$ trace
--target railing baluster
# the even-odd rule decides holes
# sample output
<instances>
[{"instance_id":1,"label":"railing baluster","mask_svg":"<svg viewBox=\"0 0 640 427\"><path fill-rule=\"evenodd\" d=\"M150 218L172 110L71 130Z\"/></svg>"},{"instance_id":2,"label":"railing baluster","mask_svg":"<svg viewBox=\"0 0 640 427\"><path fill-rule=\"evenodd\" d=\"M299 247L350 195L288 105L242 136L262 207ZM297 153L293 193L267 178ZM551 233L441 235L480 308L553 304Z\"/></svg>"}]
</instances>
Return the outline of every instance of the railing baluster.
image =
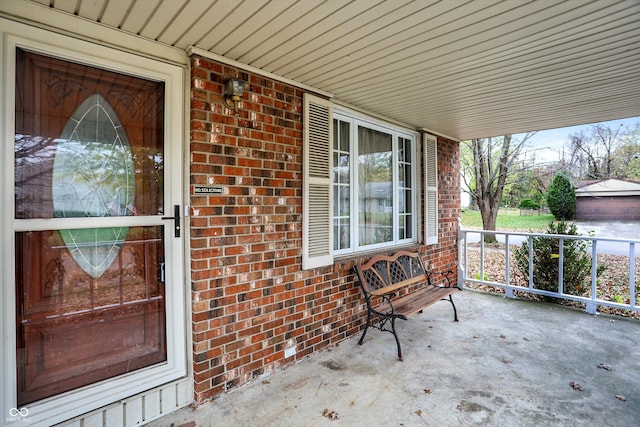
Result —
<instances>
[{"instance_id":1,"label":"railing baluster","mask_svg":"<svg viewBox=\"0 0 640 427\"><path fill-rule=\"evenodd\" d=\"M629 260L630 264L629 279L630 301L630 306L634 308L636 304L635 301L635 243L632 242L628 245L630 246L629 251Z\"/></svg>"},{"instance_id":2,"label":"railing baluster","mask_svg":"<svg viewBox=\"0 0 640 427\"><path fill-rule=\"evenodd\" d=\"M559 253L558 272L558 293L562 295L564 292L564 276L563 278L564 272L564 238L558 238L559 242L558 249Z\"/></svg>"},{"instance_id":3,"label":"railing baluster","mask_svg":"<svg viewBox=\"0 0 640 427\"><path fill-rule=\"evenodd\" d=\"M528 252L529 256L529 289L533 289L534 282L533 279L533 254L534 256L533 249L533 239L530 235L528 239L528 244L529 250Z\"/></svg>"},{"instance_id":4,"label":"railing baluster","mask_svg":"<svg viewBox=\"0 0 640 427\"><path fill-rule=\"evenodd\" d=\"M505 276L506 286L505 291L506 297L510 298L514 298L513 288L511 287L510 278L510 248L509 239L510 235L505 233Z\"/></svg>"},{"instance_id":5,"label":"railing baluster","mask_svg":"<svg viewBox=\"0 0 640 427\"><path fill-rule=\"evenodd\" d=\"M460 289L464 289L466 274L466 261L468 252L467 251L467 232L462 230L462 222L461 218L458 218L457 228L458 244L458 260L457 265L458 269L457 280L457 285ZM463 258L461 257L461 253L464 254L464 264L463 262Z\"/></svg>"},{"instance_id":6,"label":"railing baluster","mask_svg":"<svg viewBox=\"0 0 640 427\"><path fill-rule=\"evenodd\" d=\"M597 240L593 239L592 242L592 258L591 291L591 302L586 304L586 312L590 314L597 314L597 305L595 302L597 298Z\"/></svg>"},{"instance_id":7,"label":"railing baluster","mask_svg":"<svg viewBox=\"0 0 640 427\"><path fill-rule=\"evenodd\" d=\"M485 233L481 234L480 245L480 279L483 283L484 281L484 234Z\"/></svg>"}]
</instances>

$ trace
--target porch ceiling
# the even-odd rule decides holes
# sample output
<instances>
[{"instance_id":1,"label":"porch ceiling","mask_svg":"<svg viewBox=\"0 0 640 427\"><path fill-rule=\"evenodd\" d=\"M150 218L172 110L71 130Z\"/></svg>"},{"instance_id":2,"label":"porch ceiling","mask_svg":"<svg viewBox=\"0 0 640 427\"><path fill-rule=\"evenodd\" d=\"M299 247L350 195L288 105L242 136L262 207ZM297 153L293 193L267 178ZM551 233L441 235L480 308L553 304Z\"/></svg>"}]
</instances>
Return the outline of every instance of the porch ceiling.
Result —
<instances>
[{"instance_id":1,"label":"porch ceiling","mask_svg":"<svg viewBox=\"0 0 640 427\"><path fill-rule=\"evenodd\" d=\"M466 139L640 116L640 2L636 0L555 1L489 0L477 1L397 0L389 1L367 0L354 1L340 0L217 0L2 0L14 3L14 10L33 8L37 4L184 50L193 46L334 94L336 100L394 119L419 129L424 128L458 139Z\"/></svg>"}]
</instances>

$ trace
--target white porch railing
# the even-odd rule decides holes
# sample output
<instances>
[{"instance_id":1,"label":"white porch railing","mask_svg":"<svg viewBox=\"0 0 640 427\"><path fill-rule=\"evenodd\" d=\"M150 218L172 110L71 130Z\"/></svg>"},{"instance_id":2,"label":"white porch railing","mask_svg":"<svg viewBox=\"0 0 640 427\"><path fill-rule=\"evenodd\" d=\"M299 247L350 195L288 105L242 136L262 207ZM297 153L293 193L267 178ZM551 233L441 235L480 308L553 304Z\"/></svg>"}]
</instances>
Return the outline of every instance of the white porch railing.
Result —
<instances>
[{"instance_id":1,"label":"white porch railing","mask_svg":"<svg viewBox=\"0 0 640 427\"><path fill-rule=\"evenodd\" d=\"M640 278L636 283L636 262L640 262L640 254L635 249L640 246L640 240L584 236L498 231L489 231L465 229L458 223L458 286L463 289L466 283L475 283L504 289L506 297L515 298L515 292L523 292L585 303L585 311L591 314L596 314L599 306L611 307L617 309L640 312L640 307L637 300L637 288L640 288ZM591 258L591 285L587 296L564 293L563 269L564 263L564 242L570 239L586 241ZM628 283L615 284L628 292L624 297L614 301L598 298L599 292L604 293L597 276L598 264L598 255L605 255L602 251L598 252L599 244L610 247L613 243L618 254L625 254L620 257L628 259L624 268L628 269ZM556 292L535 288L534 258L533 237L557 239L560 250L558 255L558 286ZM529 264L528 283L521 277L515 278L512 255L515 245L520 246L528 243ZM504 270L499 278L494 277L490 281L485 266L485 259L489 251L504 258ZM494 235L505 245L487 247L485 240L486 235ZM470 263L474 263L474 267L478 272L472 278L468 275ZM473 248L470 256L470 244L477 244L478 248Z\"/></svg>"}]
</instances>

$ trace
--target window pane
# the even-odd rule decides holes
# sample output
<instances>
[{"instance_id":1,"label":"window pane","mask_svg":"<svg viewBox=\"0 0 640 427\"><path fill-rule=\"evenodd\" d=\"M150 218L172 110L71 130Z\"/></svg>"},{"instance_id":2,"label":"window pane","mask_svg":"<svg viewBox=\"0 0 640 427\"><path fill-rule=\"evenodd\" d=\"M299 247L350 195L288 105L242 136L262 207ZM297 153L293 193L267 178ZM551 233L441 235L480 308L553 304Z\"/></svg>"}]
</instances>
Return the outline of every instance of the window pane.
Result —
<instances>
[{"instance_id":1,"label":"window pane","mask_svg":"<svg viewBox=\"0 0 640 427\"><path fill-rule=\"evenodd\" d=\"M350 145L349 141L350 137L350 123L334 119L333 165L333 199L334 207L333 211L334 221L334 250L347 249L350 247L350 183L351 178L350 173L350 154L349 149Z\"/></svg>"},{"instance_id":2,"label":"window pane","mask_svg":"<svg viewBox=\"0 0 640 427\"><path fill-rule=\"evenodd\" d=\"M411 190L405 190L405 191L401 193L405 195L404 196L401 202L403 204L400 206L402 214L403 213L411 213L412 211L412 206L411 202L412 198L412 194Z\"/></svg>"},{"instance_id":3,"label":"window pane","mask_svg":"<svg viewBox=\"0 0 640 427\"><path fill-rule=\"evenodd\" d=\"M404 139L404 155L405 153L404 161L408 163L412 163L412 141L408 139Z\"/></svg>"},{"instance_id":4,"label":"window pane","mask_svg":"<svg viewBox=\"0 0 640 427\"><path fill-rule=\"evenodd\" d=\"M348 152L350 143L350 123L342 121L339 122L340 132L339 145L339 149L344 152Z\"/></svg>"},{"instance_id":5,"label":"window pane","mask_svg":"<svg viewBox=\"0 0 640 427\"><path fill-rule=\"evenodd\" d=\"M359 218L359 242L360 246L393 241L392 226L393 203L392 166L392 136L387 133L359 126L358 131L358 176L359 204L358 208Z\"/></svg>"},{"instance_id":6,"label":"window pane","mask_svg":"<svg viewBox=\"0 0 640 427\"><path fill-rule=\"evenodd\" d=\"M411 170L412 170L411 164L405 164L404 167L400 167L403 171L403 177L407 177L401 182L401 186L406 187L412 187L412 174Z\"/></svg>"},{"instance_id":7,"label":"window pane","mask_svg":"<svg viewBox=\"0 0 640 427\"><path fill-rule=\"evenodd\" d=\"M333 157L333 180L334 184L349 184L349 168L348 166L349 158L348 154L342 154L334 150Z\"/></svg>"},{"instance_id":8,"label":"window pane","mask_svg":"<svg viewBox=\"0 0 640 427\"><path fill-rule=\"evenodd\" d=\"M400 137L399 139L398 137L398 161L401 162L405 162L405 155L406 157L404 139Z\"/></svg>"},{"instance_id":9,"label":"window pane","mask_svg":"<svg viewBox=\"0 0 640 427\"><path fill-rule=\"evenodd\" d=\"M338 197L340 209L339 208L338 215L349 218L350 210L350 187L346 186L341 186L339 192Z\"/></svg>"},{"instance_id":10,"label":"window pane","mask_svg":"<svg viewBox=\"0 0 640 427\"><path fill-rule=\"evenodd\" d=\"M399 240L408 239L413 236L412 226L413 216L410 214L399 214Z\"/></svg>"},{"instance_id":11,"label":"window pane","mask_svg":"<svg viewBox=\"0 0 640 427\"><path fill-rule=\"evenodd\" d=\"M400 137L398 139L399 152L398 171L399 186L397 191L399 202L398 210L401 215L398 225L398 235L400 240L414 237L411 230L412 220L411 215L405 215L411 213L413 209L412 193L413 183L413 173L411 161L412 155L412 147L411 140Z\"/></svg>"},{"instance_id":12,"label":"window pane","mask_svg":"<svg viewBox=\"0 0 640 427\"><path fill-rule=\"evenodd\" d=\"M333 198L334 203L333 211L334 219L340 217L344 217L348 218L350 211L350 190L348 186L340 186L334 185Z\"/></svg>"},{"instance_id":13,"label":"window pane","mask_svg":"<svg viewBox=\"0 0 640 427\"><path fill-rule=\"evenodd\" d=\"M350 248L350 226L348 218L334 220L334 249L336 250Z\"/></svg>"},{"instance_id":14,"label":"window pane","mask_svg":"<svg viewBox=\"0 0 640 427\"><path fill-rule=\"evenodd\" d=\"M400 167L398 169L398 178L399 186L402 187L404 186L405 178L405 168L400 165Z\"/></svg>"},{"instance_id":15,"label":"window pane","mask_svg":"<svg viewBox=\"0 0 640 427\"><path fill-rule=\"evenodd\" d=\"M411 213L412 206L411 201L411 190L402 190L402 189L398 192L399 198L399 213Z\"/></svg>"}]
</instances>

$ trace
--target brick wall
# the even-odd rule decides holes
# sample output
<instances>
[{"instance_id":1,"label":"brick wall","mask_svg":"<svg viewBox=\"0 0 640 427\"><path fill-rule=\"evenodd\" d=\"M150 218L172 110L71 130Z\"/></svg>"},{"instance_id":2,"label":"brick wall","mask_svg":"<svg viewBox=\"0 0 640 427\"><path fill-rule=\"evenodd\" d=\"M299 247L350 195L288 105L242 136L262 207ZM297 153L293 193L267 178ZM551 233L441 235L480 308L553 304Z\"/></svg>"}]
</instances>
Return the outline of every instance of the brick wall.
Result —
<instances>
[{"instance_id":1,"label":"brick wall","mask_svg":"<svg viewBox=\"0 0 640 427\"><path fill-rule=\"evenodd\" d=\"M331 346L360 331L364 321L365 307L351 267L369 257L353 257L336 261L333 266L305 271L301 270L302 223L302 89L200 57L191 58L190 165L190 184L222 187L222 194L209 195L191 194L190 243L193 352L195 399L200 402L322 349ZM456 228L460 202L458 179L458 143L439 138L440 208L440 242L436 245L418 248L436 268L455 270L457 257ZM232 76L248 82L238 116L223 106L223 82ZM285 359L285 349L296 346L296 354Z\"/></svg>"}]
</instances>

